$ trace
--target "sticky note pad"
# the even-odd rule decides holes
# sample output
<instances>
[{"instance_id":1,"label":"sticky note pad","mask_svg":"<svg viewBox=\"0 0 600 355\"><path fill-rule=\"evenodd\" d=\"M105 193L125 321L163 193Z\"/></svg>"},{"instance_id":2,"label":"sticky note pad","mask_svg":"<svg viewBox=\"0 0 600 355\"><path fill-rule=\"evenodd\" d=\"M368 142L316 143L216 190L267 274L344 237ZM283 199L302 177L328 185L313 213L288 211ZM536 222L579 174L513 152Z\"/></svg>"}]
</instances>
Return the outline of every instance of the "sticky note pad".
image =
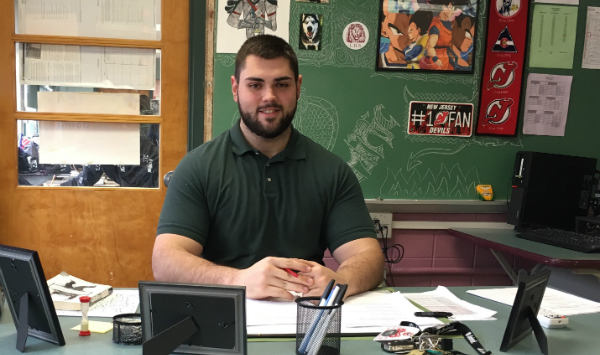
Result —
<instances>
[{"instance_id":1,"label":"sticky note pad","mask_svg":"<svg viewBox=\"0 0 600 355\"><path fill-rule=\"evenodd\" d=\"M89 321L89 329L91 332L100 333L106 333L111 330L113 329L113 323L111 322ZM70 329L72 330L79 331L80 329L80 325L78 325L72 328Z\"/></svg>"}]
</instances>

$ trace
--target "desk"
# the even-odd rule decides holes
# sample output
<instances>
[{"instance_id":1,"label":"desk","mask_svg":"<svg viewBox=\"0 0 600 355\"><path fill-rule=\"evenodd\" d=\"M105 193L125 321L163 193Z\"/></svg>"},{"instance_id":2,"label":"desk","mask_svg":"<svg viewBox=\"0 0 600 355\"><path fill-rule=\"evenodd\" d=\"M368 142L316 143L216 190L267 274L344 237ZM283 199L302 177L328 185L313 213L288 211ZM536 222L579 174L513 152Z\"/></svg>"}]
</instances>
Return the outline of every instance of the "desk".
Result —
<instances>
[{"instance_id":1,"label":"desk","mask_svg":"<svg viewBox=\"0 0 600 355\"><path fill-rule=\"evenodd\" d=\"M112 344L112 331L106 334L93 333L91 337L79 337L77 332L69 329L78 324L81 318L73 317L59 317L66 343L62 348L33 338L28 339L25 350L28 354L37 355L137 355L141 354L141 346L130 346ZM545 329L551 355L566 354L587 354L596 353L597 346L598 326L600 322L600 314L583 315L571 316L569 327L561 329ZM498 312L496 315L497 321L473 321L465 322L475 333L486 349L498 355L500 345L511 307L470 295L465 292L473 287L451 287L451 291L460 298ZM248 355L295 355L295 342L290 340L285 342L248 342ZM2 355L23 355L15 349L16 339L16 331L8 310L5 305L5 313L0 320L0 347ZM381 350L378 344L370 340L343 340L341 350L341 355L383 355L388 354ZM509 355L541 354L534 336L530 335L510 350ZM474 350L462 339L454 339L455 348L467 354L475 354ZM423 292L434 288L398 288L403 292Z\"/></svg>"},{"instance_id":2,"label":"desk","mask_svg":"<svg viewBox=\"0 0 600 355\"><path fill-rule=\"evenodd\" d=\"M464 228L448 229L449 234L455 237L468 240L478 245L489 248L507 273L516 284L517 276L515 272L500 252L505 252L519 257L537 262L536 269L545 265L550 266L564 268L600 268L600 253L584 253L527 240L516 237L517 232L513 230L491 229Z\"/></svg>"}]
</instances>

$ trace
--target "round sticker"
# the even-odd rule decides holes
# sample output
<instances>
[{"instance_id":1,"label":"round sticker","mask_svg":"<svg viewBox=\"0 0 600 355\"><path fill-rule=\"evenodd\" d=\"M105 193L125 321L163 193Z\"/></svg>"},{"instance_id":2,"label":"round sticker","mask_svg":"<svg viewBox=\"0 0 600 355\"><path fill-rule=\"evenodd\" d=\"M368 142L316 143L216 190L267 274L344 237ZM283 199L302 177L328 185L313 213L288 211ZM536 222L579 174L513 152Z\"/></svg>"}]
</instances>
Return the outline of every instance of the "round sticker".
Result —
<instances>
[{"instance_id":1,"label":"round sticker","mask_svg":"<svg viewBox=\"0 0 600 355\"><path fill-rule=\"evenodd\" d=\"M343 40L346 45L351 49L356 50L362 49L368 42L369 38L369 33L367 27L363 24L359 22L352 22L346 26L343 32Z\"/></svg>"},{"instance_id":2,"label":"round sticker","mask_svg":"<svg viewBox=\"0 0 600 355\"><path fill-rule=\"evenodd\" d=\"M519 12L521 7L520 4L520 0L496 0L496 8L498 13L501 17L508 18L515 16Z\"/></svg>"}]
</instances>

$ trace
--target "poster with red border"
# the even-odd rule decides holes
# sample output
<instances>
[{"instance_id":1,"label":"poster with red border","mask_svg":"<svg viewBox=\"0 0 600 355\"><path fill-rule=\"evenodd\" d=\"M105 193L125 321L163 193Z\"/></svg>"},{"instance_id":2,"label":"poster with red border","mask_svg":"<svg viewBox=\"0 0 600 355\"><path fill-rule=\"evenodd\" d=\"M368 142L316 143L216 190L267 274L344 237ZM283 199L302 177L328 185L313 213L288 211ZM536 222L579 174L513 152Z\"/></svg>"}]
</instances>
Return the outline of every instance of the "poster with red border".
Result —
<instances>
[{"instance_id":1,"label":"poster with red border","mask_svg":"<svg viewBox=\"0 0 600 355\"><path fill-rule=\"evenodd\" d=\"M488 27L484 70L482 76L479 111L476 134L511 136L516 135L524 68L527 31L528 10L529 0L490 0L490 9L488 19Z\"/></svg>"}]
</instances>

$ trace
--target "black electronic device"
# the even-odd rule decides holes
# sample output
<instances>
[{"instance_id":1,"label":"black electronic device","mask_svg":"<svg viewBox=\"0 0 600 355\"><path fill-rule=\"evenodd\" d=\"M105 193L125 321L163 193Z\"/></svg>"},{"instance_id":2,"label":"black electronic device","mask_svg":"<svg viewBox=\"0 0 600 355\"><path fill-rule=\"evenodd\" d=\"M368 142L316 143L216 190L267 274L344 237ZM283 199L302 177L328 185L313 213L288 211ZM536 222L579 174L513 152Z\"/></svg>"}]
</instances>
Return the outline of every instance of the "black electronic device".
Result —
<instances>
[{"instance_id":1,"label":"black electronic device","mask_svg":"<svg viewBox=\"0 0 600 355\"><path fill-rule=\"evenodd\" d=\"M541 229L537 229L527 233L518 233L516 236L520 238L542 243L586 253L600 253L600 235L588 235L586 234L549 228L543 228Z\"/></svg>"},{"instance_id":2,"label":"black electronic device","mask_svg":"<svg viewBox=\"0 0 600 355\"><path fill-rule=\"evenodd\" d=\"M543 298L550 274L550 270L544 270L528 275L526 271L520 269L518 277L518 288L514 303L508 320L507 325L499 351L506 352L526 337L533 331L541 350L544 355L548 355L548 350L547 339L537 317Z\"/></svg>"},{"instance_id":3,"label":"black electronic device","mask_svg":"<svg viewBox=\"0 0 600 355\"><path fill-rule=\"evenodd\" d=\"M554 228L564 230L575 231L576 217L587 215L594 187L597 160L592 158L543 153L527 151L519 151L516 156L512 180L511 199L508 205L508 223L515 225L517 230L524 231L540 228Z\"/></svg>"},{"instance_id":4,"label":"black electronic device","mask_svg":"<svg viewBox=\"0 0 600 355\"><path fill-rule=\"evenodd\" d=\"M218 355L236 355L247 354L245 307L245 287L212 285L186 284L179 284L163 282L152 282L140 281L139 285L142 326L143 355L167 355L172 353Z\"/></svg>"},{"instance_id":5,"label":"black electronic device","mask_svg":"<svg viewBox=\"0 0 600 355\"><path fill-rule=\"evenodd\" d=\"M50 294L45 276L37 252L30 250L0 245L0 285L4 291L8 306L17 330L17 350L24 352L27 337L31 336L48 342L63 346L65 342L55 309Z\"/></svg>"}]
</instances>

